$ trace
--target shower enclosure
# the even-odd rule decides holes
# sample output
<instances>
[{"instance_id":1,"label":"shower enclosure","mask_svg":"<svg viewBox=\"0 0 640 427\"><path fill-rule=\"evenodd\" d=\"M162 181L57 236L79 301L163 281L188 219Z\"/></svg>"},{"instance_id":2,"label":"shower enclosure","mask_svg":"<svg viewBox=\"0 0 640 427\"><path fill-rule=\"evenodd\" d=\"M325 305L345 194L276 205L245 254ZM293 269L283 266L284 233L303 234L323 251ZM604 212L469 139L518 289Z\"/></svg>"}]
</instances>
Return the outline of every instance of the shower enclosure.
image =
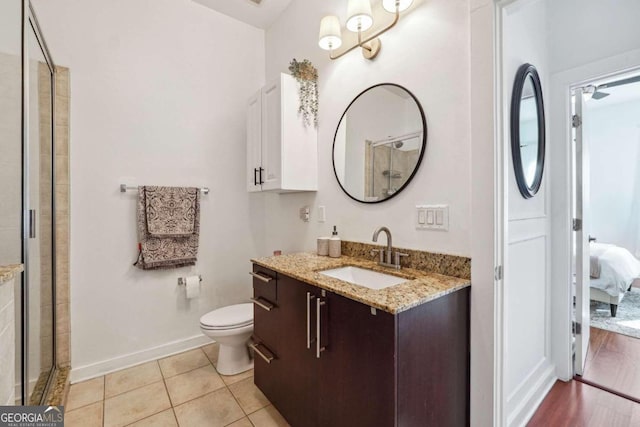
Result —
<instances>
[{"instance_id":1,"label":"shower enclosure","mask_svg":"<svg viewBox=\"0 0 640 427\"><path fill-rule=\"evenodd\" d=\"M392 195L405 184L414 170L420 156L422 132L415 132L397 137L392 137L379 141L367 141L367 150L366 168L367 174L365 178L366 198L383 200Z\"/></svg>"},{"instance_id":2,"label":"shower enclosure","mask_svg":"<svg viewBox=\"0 0 640 427\"><path fill-rule=\"evenodd\" d=\"M0 265L23 263L24 269L21 280L16 280L14 309L16 330L15 392L16 404L42 404L47 393L55 366L55 241L55 200L54 85L55 67L29 1L3 0L0 6L0 175L0 240Z\"/></svg>"}]
</instances>

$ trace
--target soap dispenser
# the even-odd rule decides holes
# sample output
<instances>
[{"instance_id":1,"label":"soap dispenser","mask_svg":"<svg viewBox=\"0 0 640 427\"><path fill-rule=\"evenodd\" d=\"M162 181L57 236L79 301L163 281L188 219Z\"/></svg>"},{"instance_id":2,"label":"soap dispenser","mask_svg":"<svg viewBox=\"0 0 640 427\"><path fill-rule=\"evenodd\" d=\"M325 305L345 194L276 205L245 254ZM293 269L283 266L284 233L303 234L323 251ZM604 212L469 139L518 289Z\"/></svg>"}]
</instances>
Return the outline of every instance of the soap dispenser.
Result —
<instances>
[{"instance_id":1,"label":"soap dispenser","mask_svg":"<svg viewBox=\"0 0 640 427\"><path fill-rule=\"evenodd\" d=\"M334 225L331 239L329 241L329 256L333 258L337 258L341 256L341 240L338 234L336 225L335 227Z\"/></svg>"}]
</instances>

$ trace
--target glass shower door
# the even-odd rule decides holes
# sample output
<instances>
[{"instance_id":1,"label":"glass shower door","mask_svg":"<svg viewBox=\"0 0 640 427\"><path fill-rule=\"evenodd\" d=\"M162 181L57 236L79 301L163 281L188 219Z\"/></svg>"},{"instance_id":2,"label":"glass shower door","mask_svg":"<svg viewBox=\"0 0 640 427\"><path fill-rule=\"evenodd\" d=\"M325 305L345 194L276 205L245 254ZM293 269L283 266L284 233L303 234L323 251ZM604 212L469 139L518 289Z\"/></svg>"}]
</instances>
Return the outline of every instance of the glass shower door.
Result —
<instances>
[{"instance_id":1,"label":"glass shower door","mask_svg":"<svg viewBox=\"0 0 640 427\"><path fill-rule=\"evenodd\" d=\"M27 298L26 334L23 351L27 355L26 370L23 374L26 399L25 404L40 404L47 388L54 365L54 339L55 334L54 299L54 225L53 218L54 206L53 179L54 175L53 112L53 87L52 82L53 70L47 59L42 41L31 19L28 31L28 117L27 160L28 170L25 175L26 194L28 198L28 205L26 213L28 225L26 270L25 279Z\"/></svg>"}]
</instances>

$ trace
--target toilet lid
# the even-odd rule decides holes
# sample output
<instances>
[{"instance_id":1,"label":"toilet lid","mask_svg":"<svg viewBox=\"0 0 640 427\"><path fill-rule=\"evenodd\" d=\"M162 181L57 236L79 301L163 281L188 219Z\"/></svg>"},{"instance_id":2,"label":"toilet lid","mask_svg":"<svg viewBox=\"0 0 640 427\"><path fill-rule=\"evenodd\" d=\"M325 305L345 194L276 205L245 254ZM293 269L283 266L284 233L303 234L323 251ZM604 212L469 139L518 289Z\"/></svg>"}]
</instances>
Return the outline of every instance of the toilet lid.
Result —
<instances>
[{"instance_id":1,"label":"toilet lid","mask_svg":"<svg viewBox=\"0 0 640 427\"><path fill-rule=\"evenodd\" d=\"M244 303L224 307L214 310L204 315L200 319L200 323L204 328L211 329L215 329L241 327L246 326L253 323L253 304L249 303Z\"/></svg>"}]
</instances>

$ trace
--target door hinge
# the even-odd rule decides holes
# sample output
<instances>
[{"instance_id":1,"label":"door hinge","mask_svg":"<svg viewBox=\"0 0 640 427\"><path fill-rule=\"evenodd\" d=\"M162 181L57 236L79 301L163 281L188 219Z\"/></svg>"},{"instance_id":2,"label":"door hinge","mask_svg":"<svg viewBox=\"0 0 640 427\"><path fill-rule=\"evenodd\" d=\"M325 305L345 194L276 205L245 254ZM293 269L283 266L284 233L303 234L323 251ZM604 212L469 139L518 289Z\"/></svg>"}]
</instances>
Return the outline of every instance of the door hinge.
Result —
<instances>
[{"instance_id":1,"label":"door hinge","mask_svg":"<svg viewBox=\"0 0 640 427\"><path fill-rule=\"evenodd\" d=\"M572 322L572 331L574 335L581 335L582 333L582 328L581 323L576 322Z\"/></svg>"},{"instance_id":2,"label":"door hinge","mask_svg":"<svg viewBox=\"0 0 640 427\"><path fill-rule=\"evenodd\" d=\"M500 266L496 266L494 269L494 276L495 280L502 280L503 276L503 268L501 264Z\"/></svg>"},{"instance_id":3,"label":"door hinge","mask_svg":"<svg viewBox=\"0 0 640 427\"><path fill-rule=\"evenodd\" d=\"M572 127L575 128L581 126L582 122L582 120L580 116L578 115L573 115L572 118Z\"/></svg>"},{"instance_id":4,"label":"door hinge","mask_svg":"<svg viewBox=\"0 0 640 427\"><path fill-rule=\"evenodd\" d=\"M572 222L572 227L573 231L578 231L582 230L582 220L577 218L574 218Z\"/></svg>"}]
</instances>

